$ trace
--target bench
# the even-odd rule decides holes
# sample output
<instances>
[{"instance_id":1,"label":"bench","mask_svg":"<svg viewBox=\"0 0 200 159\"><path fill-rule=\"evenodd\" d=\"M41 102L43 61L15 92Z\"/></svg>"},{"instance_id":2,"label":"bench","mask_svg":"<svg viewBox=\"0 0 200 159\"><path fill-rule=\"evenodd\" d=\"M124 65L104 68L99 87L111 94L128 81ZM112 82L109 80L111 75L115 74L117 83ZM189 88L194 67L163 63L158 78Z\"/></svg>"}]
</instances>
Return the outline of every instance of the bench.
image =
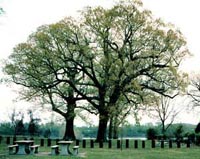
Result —
<instances>
[{"instance_id":1,"label":"bench","mask_svg":"<svg viewBox=\"0 0 200 159\"><path fill-rule=\"evenodd\" d=\"M38 153L38 148L41 146L39 145L33 145L28 147L30 147L30 152L31 154L35 154Z\"/></svg>"},{"instance_id":2,"label":"bench","mask_svg":"<svg viewBox=\"0 0 200 159\"><path fill-rule=\"evenodd\" d=\"M73 149L73 155L76 155L74 156L78 155L78 152L79 146L74 146Z\"/></svg>"},{"instance_id":3,"label":"bench","mask_svg":"<svg viewBox=\"0 0 200 159\"><path fill-rule=\"evenodd\" d=\"M8 146L9 154L15 154L17 151L18 145L17 144L15 145L10 145ZM14 150L15 148L15 152Z\"/></svg>"},{"instance_id":4,"label":"bench","mask_svg":"<svg viewBox=\"0 0 200 159\"><path fill-rule=\"evenodd\" d=\"M59 152L59 146L57 145L53 145L55 146L51 146L51 155L57 155Z\"/></svg>"}]
</instances>

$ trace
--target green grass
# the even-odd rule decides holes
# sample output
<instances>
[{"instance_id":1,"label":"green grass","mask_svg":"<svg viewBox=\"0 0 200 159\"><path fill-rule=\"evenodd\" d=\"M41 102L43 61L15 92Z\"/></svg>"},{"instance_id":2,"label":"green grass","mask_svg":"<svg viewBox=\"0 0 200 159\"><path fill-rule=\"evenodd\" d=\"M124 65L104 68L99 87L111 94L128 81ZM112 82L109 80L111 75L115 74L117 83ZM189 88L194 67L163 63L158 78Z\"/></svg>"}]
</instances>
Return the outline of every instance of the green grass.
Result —
<instances>
[{"instance_id":1,"label":"green grass","mask_svg":"<svg viewBox=\"0 0 200 159\"><path fill-rule=\"evenodd\" d=\"M150 148L150 143L146 143L146 148L144 149L141 148L141 144L140 142L138 146L139 148L138 149L134 149L133 142L130 143L130 147L131 148L127 149L123 147L122 151L121 149L117 149L115 144L113 144L113 148L112 149L108 149L108 144L104 145L104 148L99 148L99 144L95 143L95 148L89 148L89 143L87 143L87 148L80 148L80 153L83 157L55 156L51 156L50 154L51 148L46 146L44 147L40 147L38 155L8 155L8 151L7 146L5 143L1 143L0 146L0 159L196 159L200 158L200 152L199 147L194 146L190 148L176 148L175 144L172 148L163 148L165 149L158 148L154 148L154 149ZM37 140L36 143L40 143Z\"/></svg>"},{"instance_id":2,"label":"green grass","mask_svg":"<svg viewBox=\"0 0 200 159\"><path fill-rule=\"evenodd\" d=\"M86 158L91 159L97 159L95 158L102 159L195 159L199 158L200 154L199 149L188 149L182 148L184 149L151 149L127 150L121 150L123 151L117 150L113 150L103 149L105 150L96 149L88 151L87 150Z\"/></svg>"},{"instance_id":3,"label":"green grass","mask_svg":"<svg viewBox=\"0 0 200 159\"><path fill-rule=\"evenodd\" d=\"M185 148L177 149L176 148L172 149L140 149L134 150L136 149L129 150L131 149L126 150L108 149L102 149L97 148L93 149L81 149L80 152L85 154L85 157L73 157L59 156L41 155L33 156L29 155L25 156L12 155L8 155L4 153L6 155L0 156L0 158L9 159L23 159L21 158L28 159L64 159L69 158L73 159L77 158L94 159L198 159L200 155L200 152L198 148L193 148L189 149Z\"/></svg>"}]
</instances>

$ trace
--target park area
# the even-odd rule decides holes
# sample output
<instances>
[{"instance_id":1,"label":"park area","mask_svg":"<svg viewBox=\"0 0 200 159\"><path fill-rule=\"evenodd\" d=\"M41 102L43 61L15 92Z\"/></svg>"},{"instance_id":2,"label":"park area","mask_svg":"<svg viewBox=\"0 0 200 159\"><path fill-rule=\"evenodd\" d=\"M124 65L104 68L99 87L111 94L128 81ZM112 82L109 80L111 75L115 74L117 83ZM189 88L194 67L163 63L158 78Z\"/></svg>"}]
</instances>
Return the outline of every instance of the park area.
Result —
<instances>
[{"instance_id":1,"label":"park area","mask_svg":"<svg viewBox=\"0 0 200 159\"><path fill-rule=\"evenodd\" d=\"M22 159L20 158L28 159L50 159L48 158L55 159L74 158L97 159L125 159L123 158L130 159L185 159L195 159L199 158L199 147L192 145L188 146L182 143L178 149L177 144L173 142L172 147L173 148L169 148L169 145L165 145L162 149L160 145L152 149L152 141L148 140L145 140L145 146L143 144L144 140L134 140L130 139L127 147L127 140L123 140L119 148L118 142L119 140L112 140L112 145L109 149L110 142L104 142L103 145L95 142L90 142L94 140L83 140L78 142L74 142L74 145L78 143L80 147L78 156L51 155L51 145L55 145L57 141L55 140L42 139L43 143L39 148L39 152L37 154L19 155L13 154L9 156L8 148L7 139L7 137L3 137L1 141L0 148L0 159ZM41 144L41 139L34 139L35 144ZM10 144L12 140L10 137ZM50 145L49 143L50 140ZM136 145L137 142L137 147Z\"/></svg>"},{"instance_id":2,"label":"park area","mask_svg":"<svg viewBox=\"0 0 200 159\"><path fill-rule=\"evenodd\" d=\"M164 5L167 10L166 15L174 14L167 20L162 18L162 14L155 15L147 5L147 0L99 0L95 0L93 5L89 0L82 7L81 1L67 1L45 0L41 1L33 0L25 1L17 0L0 3L0 55L4 54L0 59L0 159L58 159L74 158L97 159L200 159L200 148L200 75L199 60L196 65L196 59L200 59L198 50L195 57L195 52L190 45L198 43L195 48L199 47L199 36L195 37L200 29L194 30L193 26L198 26L186 20L185 9L181 13L177 9L184 6L190 9L191 2L176 2L176 10L172 12L172 4L168 7ZM157 0L153 6L157 6L162 12L161 3L159 6ZM187 21L179 26L178 20ZM191 25L186 31L181 27ZM186 35L192 31L194 36ZM192 15L190 19L199 19ZM195 61L190 58L194 54ZM44 12L48 17L43 17ZM174 22L172 17L177 17ZM62 10L63 14L57 14ZM180 13L180 18L176 13ZM24 15L28 16L21 19Z\"/></svg>"}]
</instances>

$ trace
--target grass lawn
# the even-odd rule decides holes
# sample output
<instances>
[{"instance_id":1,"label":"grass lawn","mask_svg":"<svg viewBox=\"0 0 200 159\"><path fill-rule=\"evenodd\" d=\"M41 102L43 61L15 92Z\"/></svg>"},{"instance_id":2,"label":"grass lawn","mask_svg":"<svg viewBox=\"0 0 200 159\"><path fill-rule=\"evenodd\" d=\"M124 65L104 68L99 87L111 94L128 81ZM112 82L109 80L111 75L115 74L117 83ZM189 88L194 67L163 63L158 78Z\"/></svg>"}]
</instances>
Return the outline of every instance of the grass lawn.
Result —
<instances>
[{"instance_id":1,"label":"grass lawn","mask_svg":"<svg viewBox=\"0 0 200 159\"><path fill-rule=\"evenodd\" d=\"M196 159L200 158L200 153L199 149L189 149L184 148L180 149L147 149L129 150L121 150L123 151L117 150L108 150L104 149L103 151L99 149L95 149L91 151L87 151L87 155L86 155L88 159L96 159L94 158L102 159Z\"/></svg>"},{"instance_id":2,"label":"grass lawn","mask_svg":"<svg viewBox=\"0 0 200 159\"><path fill-rule=\"evenodd\" d=\"M163 149L161 148L150 148L150 144L147 143L146 147L145 149L141 148L141 143L139 143L139 145L138 149L134 149L132 143L129 149L126 149L124 146L122 150L116 148L116 144L115 146L114 144L112 149L108 149L108 145L104 145L104 148L98 148L98 144L95 144L95 148L82 148L82 146L79 147L81 147L79 151L81 156L80 157L58 156L51 156L50 154L51 148L46 146L44 147L40 147L39 150L39 154L35 155L8 155L8 150L7 146L4 142L0 144L0 159L200 159L200 147L193 146L190 148L183 147L181 148L176 148L175 144L172 148L167 148L169 147ZM51 143L54 144L56 143Z\"/></svg>"},{"instance_id":3,"label":"grass lawn","mask_svg":"<svg viewBox=\"0 0 200 159\"><path fill-rule=\"evenodd\" d=\"M104 149L96 148L93 149L89 148L85 148L87 149L80 148L80 154L82 154L82 157L75 157L57 156L53 156L49 155L50 153L50 147L44 147L40 148L40 153L37 155L26 155L28 156L23 155L19 156L20 155L8 155L7 145L4 148L2 144L0 147L1 148L0 153L0 159L23 159L21 158L28 159L64 159L69 158L73 159L77 158L90 159L199 159L200 157L200 152L199 148L179 148L181 149L175 148L171 149L167 148L163 149L159 148L153 149L146 148L148 149L123 149L125 150L102 148Z\"/></svg>"}]
</instances>

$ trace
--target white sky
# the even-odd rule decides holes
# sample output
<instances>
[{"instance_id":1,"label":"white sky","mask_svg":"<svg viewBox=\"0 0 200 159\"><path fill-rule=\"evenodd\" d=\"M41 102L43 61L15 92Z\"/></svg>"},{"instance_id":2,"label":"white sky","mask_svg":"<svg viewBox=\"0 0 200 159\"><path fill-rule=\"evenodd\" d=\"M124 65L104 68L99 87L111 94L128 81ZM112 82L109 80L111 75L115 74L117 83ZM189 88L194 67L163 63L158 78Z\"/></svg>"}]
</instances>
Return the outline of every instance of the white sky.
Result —
<instances>
[{"instance_id":1,"label":"white sky","mask_svg":"<svg viewBox=\"0 0 200 159\"><path fill-rule=\"evenodd\" d=\"M0 0L0 6L5 10L6 14L0 16L0 60L7 58L11 53L14 46L20 42L24 42L31 33L35 31L38 26L42 25L56 22L69 15L73 16L77 15L77 11L83 9L83 7L88 5L90 6L101 5L105 7L109 7L113 4L113 0L74 0L70 1L64 0ZM200 45L199 41L200 33L200 23L199 19L200 11L200 0L143 0L144 7L152 11L155 17L160 17L166 22L170 22L176 25L182 32L186 38L189 48L191 52L194 56L192 58L185 60L182 66L183 70L190 72L196 72L200 71ZM25 109L24 105L28 105L30 104L19 102L12 101L16 98L17 94L11 90L13 89L8 87L1 83L0 88L0 122L7 119L7 115L10 109L16 106L20 109ZM179 121L185 122L189 120L192 123L196 123L200 120L197 116L192 113L186 113L183 118L179 117ZM0 72L0 79L3 75ZM187 118L187 120L183 119Z\"/></svg>"}]
</instances>

